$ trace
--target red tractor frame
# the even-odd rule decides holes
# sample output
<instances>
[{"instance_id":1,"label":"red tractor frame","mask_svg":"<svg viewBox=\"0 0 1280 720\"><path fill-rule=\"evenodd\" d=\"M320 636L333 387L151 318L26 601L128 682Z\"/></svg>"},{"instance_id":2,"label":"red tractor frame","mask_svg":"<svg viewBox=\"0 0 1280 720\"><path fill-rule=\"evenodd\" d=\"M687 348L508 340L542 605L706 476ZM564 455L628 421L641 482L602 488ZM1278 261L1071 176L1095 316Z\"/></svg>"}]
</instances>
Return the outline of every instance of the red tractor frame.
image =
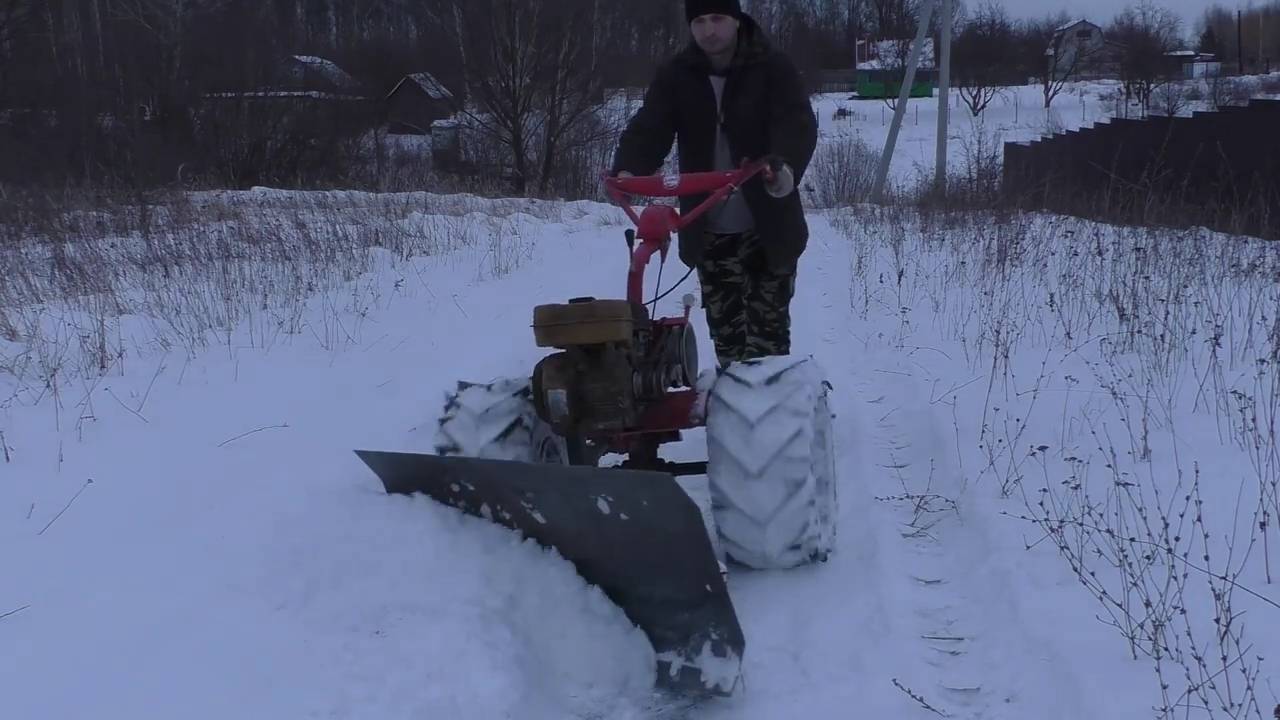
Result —
<instances>
[{"instance_id":1,"label":"red tractor frame","mask_svg":"<svg viewBox=\"0 0 1280 720\"><path fill-rule=\"evenodd\" d=\"M604 186L611 198L625 211L636 227L625 232L630 253L626 298L633 306L647 307L644 298L644 279L646 268L655 254L665 263L669 252L673 233L678 233L767 167L766 161L755 161L734 170L677 174L604 178ZM635 427L599 436L587 436L606 451L628 455L620 467L658 469L678 475L706 474L706 462L670 462L659 459L657 450L661 444L681 440L680 431L703 426L703 419L697 411L698 391L693 386L695 378L689 377L685 389L663 392L660 399L646 404ZM682 316L652 318L653 337L646 352L661 352L671 334L683 337L689 324L690 304L686 302ZM666 198L707 194L707 198L682 216L675 207L664 204L649 204L638 213L630 200L631 196Z\"/></svg>"}]
</instances>

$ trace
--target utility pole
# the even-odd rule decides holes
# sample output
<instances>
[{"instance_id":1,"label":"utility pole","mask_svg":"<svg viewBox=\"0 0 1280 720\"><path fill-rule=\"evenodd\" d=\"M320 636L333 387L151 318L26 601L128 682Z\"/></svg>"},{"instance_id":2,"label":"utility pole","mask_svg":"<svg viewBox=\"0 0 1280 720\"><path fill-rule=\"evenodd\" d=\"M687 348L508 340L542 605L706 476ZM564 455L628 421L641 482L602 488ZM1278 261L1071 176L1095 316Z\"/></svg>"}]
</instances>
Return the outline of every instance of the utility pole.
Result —
<instances>
[{"instance_id":1,"label":"utility pole","mask_svg":"<svg viewBox=\"0 0 1280 720\"><path fill-rule=\"evenodd\" d=\"M931 17L937 0L924 0L920 13L916 37L907 63L890 129L880 160L870 200L875 203L881 202L892 155L903 120L910 91L914 81L916 71Z\"/></svg>"},{"instance_id":2,"label":"utility pole","mask_svg":"<svg viewBox=\"0 0 1280 720\"><path fill-rule=\"evenodd\" d=\"M1237 42L1238 70L1240 75L1244 75L1245 71L1243 56L1242 25L1242 13L1238 8L1237 13Z\"/></svg>"},{"instance_id":3,"label":"utility pole","mask_svg":"<svg viewBox=\"0 0 1280 720\"><path fill-rule=\"evenodd\" d=\"M937 140L935 171L935 191L940 199L946 196L947 185L947 151L949 116L950 74L950 57L952 34L952 0L940 0L942 4L942 13L940 26L941 44L939 62L939 83Z\"/></svg>"}]
</instances>

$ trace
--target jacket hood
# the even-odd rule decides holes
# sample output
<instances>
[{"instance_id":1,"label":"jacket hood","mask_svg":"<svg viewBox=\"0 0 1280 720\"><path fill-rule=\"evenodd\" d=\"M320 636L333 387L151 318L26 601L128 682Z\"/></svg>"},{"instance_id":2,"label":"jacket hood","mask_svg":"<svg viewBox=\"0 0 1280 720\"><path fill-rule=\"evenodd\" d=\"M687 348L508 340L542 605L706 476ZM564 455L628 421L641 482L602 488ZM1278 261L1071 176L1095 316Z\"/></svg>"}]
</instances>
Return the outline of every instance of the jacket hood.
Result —
<instances>
[{"instance_id":1,"label":"jacket hood","mask_svg":"<svg viewBox=\"0 0 1280 720\"><path fill-rule=\"evenodd\" d=\"M750 15L743 13L740 18L737 49L728 70L762 61L767 58L774 48L762 28ZM714 71L706 54L697 45L693 39L674 57L677 63L689 65L700 71L709 74Z\"/></svg>"}]
</instances>

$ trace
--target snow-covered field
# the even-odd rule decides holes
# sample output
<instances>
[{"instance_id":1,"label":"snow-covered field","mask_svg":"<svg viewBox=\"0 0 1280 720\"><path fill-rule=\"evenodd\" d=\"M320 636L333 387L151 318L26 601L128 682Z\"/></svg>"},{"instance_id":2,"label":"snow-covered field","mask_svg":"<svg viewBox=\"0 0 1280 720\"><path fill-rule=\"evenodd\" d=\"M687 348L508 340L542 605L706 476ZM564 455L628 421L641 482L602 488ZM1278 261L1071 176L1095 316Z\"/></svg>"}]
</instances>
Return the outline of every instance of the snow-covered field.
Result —
<instances>
[{"instance_id":1,"label":"snow-covered field","mask_svg":"<svg viewBox=\"0 0 1280 720\"><path fill-rule=\"evenodd\" d=\"M643 636L562 560L499 528L417 498L387 497L352 449L428 450L444 394L456 381L526 373L540 355L530 331L532 305L581 295L620 296L626 268L621 211L598 204L270 191L198 196L168 216L150 215L162 231L113 236L111 218L88 218L76 247L23 246L22 293L49 292L82 259L112 270L88 276L120 306L97 294L5 314L0 358L0 718L649 718L652 653ZM810 215L813 238L801 266L794 312L794 348L817 357L832 375L841 485L838 551L829 563L786 572L733 572L728 583L747 638L744 692L688 711L688 718L1128 718L1160 716L1267 717L1276 703L1272 649L1280 642L1277 413L1280 408L1280 247L1204 234L1147 232L1042 216L918 215L912 210L856 208ZM691 431L669 458L700 458L703 434ZM662 274L664 289L684 273L675 260ZM677 313L680 291L660 307ZM699 313L701 348L712 355Z\"/></svg>"},{"instance_id":2,"label":"snow-covered field","mask_svg":"<svg viewBox=\"0 0 1280 720\"><path fill-rule=\"evenodd\" d=\"M1059 132L1093 126L1115 117L1141 117L1142 110L1135 100L1126 107L1121 82L1114 80L1067 82L1055 97L1049 110L1044 109L1042 86L1035 84L999 88L995 96L977 118L968 109L958 88L951 88L948 116L948 169L958 172L991 149L1001 158L1004 142L1026 142ZM862 139L875 153L883 150L895 112L883 99L862 99L851 93L820 93L814 103L825 144L841 136ZM909 99L890 168L891 177L898 183L909 184L922 177L932 178L936 159L938 101L936 97ZM1200 79L1168 86L1177 90L1176 114L1185 115L1198 110L1211 110L1212 91L1207 80ZM1239 86L1239 103L1251 96L1274 97L1280 82L1280 72L1267 76L1248 76L1223 80ZM1170 102L1160 103L1164 94L1153 99L1151 113L1167 111Z\"/></svg>"}]
</instances>

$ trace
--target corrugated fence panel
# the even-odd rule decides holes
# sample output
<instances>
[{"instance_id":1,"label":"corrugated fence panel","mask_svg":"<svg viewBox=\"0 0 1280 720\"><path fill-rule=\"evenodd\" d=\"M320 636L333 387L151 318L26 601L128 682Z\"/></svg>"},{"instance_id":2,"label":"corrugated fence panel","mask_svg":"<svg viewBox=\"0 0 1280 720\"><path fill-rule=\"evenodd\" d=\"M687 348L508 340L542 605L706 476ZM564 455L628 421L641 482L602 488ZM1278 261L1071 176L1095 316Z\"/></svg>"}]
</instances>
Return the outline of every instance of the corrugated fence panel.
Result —
<instances>
[{"instance_id":1,"label":"corrugated fence panel","mask_svg":"<svg viewBox=\"0 0 1280 720\"><path fill-rule=\"evenodd\" d=\"M1026 143L1005 143L1002 194L1008 204L1029 209L1042 209L1112 222L1170 225L1180 227L1200 226L1280 240L1280 101L1255 99L1247 106L1193 114L1189 117L1114 118L1089 128L1074 130Z\"/></svg>"}]
</instances>

